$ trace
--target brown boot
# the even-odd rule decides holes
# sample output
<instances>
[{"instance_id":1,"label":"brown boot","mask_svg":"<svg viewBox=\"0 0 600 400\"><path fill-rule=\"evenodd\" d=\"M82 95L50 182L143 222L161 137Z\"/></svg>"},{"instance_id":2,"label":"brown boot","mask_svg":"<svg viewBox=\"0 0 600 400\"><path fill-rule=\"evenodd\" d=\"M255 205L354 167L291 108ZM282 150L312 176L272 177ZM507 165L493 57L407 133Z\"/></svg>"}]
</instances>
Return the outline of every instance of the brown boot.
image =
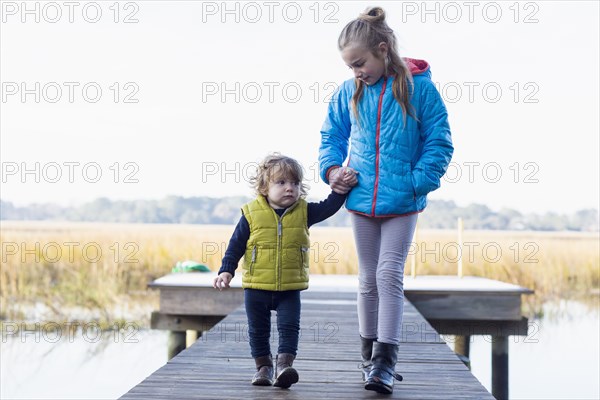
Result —
<instances>
[{"instance_id":1,"label":"brown boot","mask_svg":"<svg viewBox=\"0 0 600 400\"><path fill-rule=\"evenodd\" d=\"M255 358L255 362L257 371L254 376L252 380L252 385L263 386L271 386L273 383L273 373L274 375L272 356L270 355Z\"/></svg>"},{"instance_id":2,"label":"brown boot","mask_svg":"<svg viewBox=\"0 0 600 400\"><path fill-rule=\"evenodd\" d=\"M299 378L297 371L292 367L293 362L295 358L294 354L283 353L277 355L276 364L276 375L277 377L273 385L274 386L284 388L289 388L293 384L298 382Z\"/></svg>"}]
</instances>

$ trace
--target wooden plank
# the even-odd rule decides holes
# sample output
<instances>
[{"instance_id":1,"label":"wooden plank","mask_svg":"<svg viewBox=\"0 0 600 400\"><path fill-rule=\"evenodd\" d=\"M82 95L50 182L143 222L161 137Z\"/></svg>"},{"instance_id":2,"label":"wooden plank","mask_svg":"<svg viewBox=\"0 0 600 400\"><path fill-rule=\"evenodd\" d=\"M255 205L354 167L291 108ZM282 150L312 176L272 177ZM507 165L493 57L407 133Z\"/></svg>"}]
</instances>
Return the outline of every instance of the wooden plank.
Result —
<instances>
[{"instance_id":1,"label":"wooden plank","mask_svg":"<svg viewBox=\"0 0 600 400\"><path fill-rule=\"evenodd\" d=\"M241 289L235 290L228 290L225 292L220 292L212 287L201 287L191 288L187 287L177 288L169 288L165 287L160 289L160 312L167 314L198 315L227 315L239 307L243 302L243 292Z\"/></svg>"},{"instance_id":2,"label":"wooden plank","mask_svg":"<svg viewBox=\"0 0 600 400\"><path fill-rule=\"evenodd\" d=\"M254 387L249 382L255 370L248 343L245 311L242 305L207 332L195 343L121 397L123 399L153 399L164 398L191 399L241 399L258 398L281 399L356 399L377 397L376 393L364 390L358 365L360 361L360 340L357 329L355 293L306 293L302 294L301 334L297 361L293 363L300 373L300 382L285 390L272 387ZM404 381L396 383L394 393L386 398L418 399L494 399L441 339L439 335L407 300L405 307L402 342L399 347L399 359L396 370L404 376ZM272 350L276 352L278 336L275 328L272 337Z\"/></svg>"},{"instance_id":3,"label":"wooden plank","mask_svg":"<svg viewBox=\"0 0 600 400\"><path fill-rule=\"evenodd\" d=\"M165 314L158 312L152 312L150 324L151 329L167 330L172 331L182 331L193 330L202 332L203 331L207 331L211 329L227 316L224 315L220 316L205 316L185 315Z\"/></svg>"},{"instance_id":4,"label":"wooden plank","mask_svg":"<svg viewBox=\"0 0 600 400\"><path fill-rule=\"evenodd\" d=\"M527 317L522 317L520 321L508 320L483 320L479 321L467 320L430 320L428 321L435 330L441 334L465 336L480 335L503 336L527 336L529 324Z\"/></svg>"},{"instance_id":5,"label":"wooden plank","mask_svg":"<svg viewBox=\"0 0 600 400\"><path fill-rule=\"evenodd\" d=\"M469 276L460 278L456 276L430 275L432 276L418 276L414 278L410 276L404 276L404 292L417 292L421 293L432 292L459 292L470 293L475 292L513 294L533 294L532 290L515 285L486 278ZM191 287L212 287L212 283L215 273L199 273L183 273L169 274L159 278L150 283L148 287L157 289ZM358 275L340 275L336 274L320 275L311 274L310 279L310 290L330 293L339 292L347 292L356 293L358 286ZM236 274L231 283L231 288L241 288L241 274Z\"/></svg>"},{"instance_id":6,"label":"wooden plank","mask_svg":"<svg viewBox=\"0 0 600 400\"><path fill-rule=\"evenodd\" d=\"M479 277L421 276L415 278L405 277L404 292L407 297L427 319L488 320L508 320L519 321L521 317L521 295L534 293L530 290L514 285ZM243 303L243 293L240 275L236 275L231 284L231 289L219 291L212 288L213 273L183 273L166 275L152 282L148 287L160 289L160 312L167 314L194 315L227 315ZM354 275L313 275L307 293L318 295L337 296L350 293L356 296L359 279Z\"/></svg>"},{"instance_id":7,"label":"wooden plank","mask_svg":"<svg viewBox=\"0 0 600 400\"><path fill-rule=\"evenodd\" d=\"M405 287L405 291L412 293L442 293L446 292L455 293L470 293L507 294L519 295L528 294L533 294L534 291L520 286L482 277L468 276L461 277L455 276L432 275L428 276L405 277L404 283Z\"/></svg>"},{"instance_id":8,"label":"wooden plank","mask_svg":"<svg viewBox=\"0 0 600 400\"><path fill-rule=\"evenodd\" d=\"M419 294L415 293L406 296L426 319L451 320L513 320L518 321L522 319L521 308L521 301L520 296L488 293L480 294L476 292L470 293L457 292L444 294L428 293Z\"/></svg>"}]
</instances>

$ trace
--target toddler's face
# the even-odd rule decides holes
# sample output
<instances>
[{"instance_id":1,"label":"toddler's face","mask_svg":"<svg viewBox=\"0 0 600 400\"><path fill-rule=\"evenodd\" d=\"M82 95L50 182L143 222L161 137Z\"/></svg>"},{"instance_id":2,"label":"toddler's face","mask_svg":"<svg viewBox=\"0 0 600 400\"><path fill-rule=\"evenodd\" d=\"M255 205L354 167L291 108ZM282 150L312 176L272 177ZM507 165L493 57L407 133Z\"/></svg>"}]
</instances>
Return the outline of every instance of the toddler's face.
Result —
<instances>
[{"instance_id":1,"label":"toddler's face","mask_svg":"<svg viewBox=\"0 0 600 400\"><path fill-rule=\"evenodd\" d=\"M385 54L382 54L382 57L377 57L369 50L362 47L347 46L341 53L342 58L349 68L353 70L354 76L368 85L372 85L378 82L385 72L385 65L384 58Z\"/></svg>"},{"instance_id":2,"label":"toddler's face","mask_svg":"<svg viewBox=\"0 0 600 400\"><path fill-rule=\"evenodd\" d=\"M286 208L294 204L300 198L300 183L296 181L292 181L284 178L278 178L269 183L267 198L269 204L272 208L279 209Z\"/></svg>"}]
</instances>

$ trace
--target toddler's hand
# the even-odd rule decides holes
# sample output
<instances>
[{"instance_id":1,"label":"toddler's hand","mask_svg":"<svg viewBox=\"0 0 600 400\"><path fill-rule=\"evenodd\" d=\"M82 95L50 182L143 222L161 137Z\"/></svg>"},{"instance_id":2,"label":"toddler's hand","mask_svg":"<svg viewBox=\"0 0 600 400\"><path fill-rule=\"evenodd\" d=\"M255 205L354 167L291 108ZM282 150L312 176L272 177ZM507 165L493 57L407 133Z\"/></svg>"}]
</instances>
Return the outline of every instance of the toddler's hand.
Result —
<instances>
[{"instance_id":1,"label":"toddler's hand","mask_svg":"<svg viewBox=\"0 0 600 400\"><path fill-rule=\"evenodd\" d=\"M343 167L343 182L352 187L356 186L358 182L358 177L357 179L358 172L355 170L349 167L345 167L344 169Z\"/></svg>"},{"instance_id":2,"label":"toddler's hand","mask_svg":"<svg viewBox=\"0 0 600 400\"><path fill-rule=\"evenodd\" d=\"M329 172L328 176L329 184L332 190L337 193L343 195L349 192L351 187L343 180L344 177L343 168L339 167L335 167Z\"/></svg>"},{"instance_id":3,"label":"toddler's hand","mask_svg":"<svg viewBox=\"0 0 600 400\"><path fill-rule=\"evenodd\" d=\"M224 272L220 274L215 278L214 277L213 286L214 288L220 290L226 289L230 287L230 282L232 279L232 274L231 274L227 272Z\"/></svg>"}]
</instances>

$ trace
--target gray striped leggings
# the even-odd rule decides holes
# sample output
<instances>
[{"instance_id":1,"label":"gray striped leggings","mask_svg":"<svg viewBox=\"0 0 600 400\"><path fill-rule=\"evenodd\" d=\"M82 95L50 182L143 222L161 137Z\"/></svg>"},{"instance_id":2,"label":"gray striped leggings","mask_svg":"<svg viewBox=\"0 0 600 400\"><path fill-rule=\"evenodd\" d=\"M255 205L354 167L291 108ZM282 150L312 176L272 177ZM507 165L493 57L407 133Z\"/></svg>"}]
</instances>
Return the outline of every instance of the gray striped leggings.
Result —
<instances>
[{"instance_id":1,"label":"gray striped leggings","mask_svg":"<svg viewBox=\"0 0 600 400\"><path fill-rule=\"evenodd\" d=\"M405 261L414 233L418 214L387 218L372 218L352 213L352 224L359 262L359 289L357 298L360 335L365 338L376 338L381 342L395 344L400 342L404 300L403 282Z\"/></svg>"}]
</instances>

